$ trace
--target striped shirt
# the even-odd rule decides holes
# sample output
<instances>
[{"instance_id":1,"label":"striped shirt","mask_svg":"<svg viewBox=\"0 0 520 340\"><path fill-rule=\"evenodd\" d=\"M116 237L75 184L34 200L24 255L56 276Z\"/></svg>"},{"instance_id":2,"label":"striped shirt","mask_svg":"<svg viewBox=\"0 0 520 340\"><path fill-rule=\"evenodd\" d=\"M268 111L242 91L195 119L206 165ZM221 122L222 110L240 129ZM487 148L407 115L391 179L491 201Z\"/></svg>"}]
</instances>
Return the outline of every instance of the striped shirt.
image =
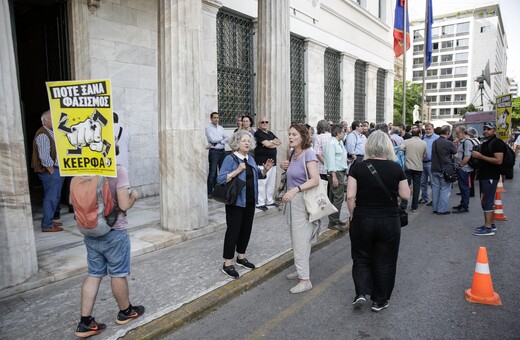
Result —
<instances>
[{"instance_id":1,"label":"striped shirt","mask_svg":"<svg viewBox=\"0 0 520 340\"><path fill-rule=\"evenodd\" d=\"M50 156L50 141L47 135L41 132L35 139L38 150L39 157L43 166L47 168L55 166L55 167L59 167L58 158L53 161ZM45 128L54 140L54 132L46 127Z\"/></svg>"}]
</instances>

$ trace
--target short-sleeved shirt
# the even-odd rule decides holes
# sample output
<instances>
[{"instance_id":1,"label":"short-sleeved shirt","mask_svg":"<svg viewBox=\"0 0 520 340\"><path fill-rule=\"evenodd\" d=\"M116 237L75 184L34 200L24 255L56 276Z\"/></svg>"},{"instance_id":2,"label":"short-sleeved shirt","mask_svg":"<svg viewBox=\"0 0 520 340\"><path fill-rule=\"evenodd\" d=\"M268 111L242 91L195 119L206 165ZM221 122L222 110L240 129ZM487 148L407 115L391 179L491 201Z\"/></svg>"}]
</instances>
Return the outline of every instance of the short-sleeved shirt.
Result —
<instances>
[{"instance_id":1,"label":"short-sleeved shirt","mask_svg":"<svg viewBox=\"0 0 520 340\"><path fill-rule=\"evenodd\" d=\"M506 144L495 136L494 136L482 143L481 147L481 151L482 155L489 157L494 157L494 153L505 153L506 149ZM500 179L500 165L492 164L483 160L479 160L478 167L477 175L478 179Z\"/></svg>"},{"instance_id":2,"label":"short-sleeved shirt","mask_svg":"<svg viewBox=\"0 0 520 340\"><path fill-rule=\"evenodd\" d=\"M265 132L259 129L255 132L254 136L256 140L256 148L254 149L255 155L254 157L257 164L261 165L265 163L269 159L273 159L276 163L277 152L277 148L270 148L266 147L261 143L264 141L268 141L278 138L270 131Z\"/></svg>"},{"instance_id":3,"label":"short-sleeved shirt","mask_svg":"<svg viewBox=\"0 0 520 340\"><path fill-rule=\"evenodd\" d=\"M427 144L417 136L405 140L400 147L405 149L405 154L406 158L405 163L407 169L417 171L423 171L423 165L424 155L427 150Z\"/></svg>"},{"instance_id":4,"label":"short-sleeved shirt","mask_svg":"<svg viewBox=\"0 0 520 340\"><path fill-rule=\"evenodd\" d=\"M398 209L397 200L399 185L399 181L406 180L406 176L402 168L395 161L370 159L368 161L377 171L382 181L386 186L392 197L392 201L367 167L367 161L355 162L349 170L349 176L352 176L357 182L356 203L354 214L357 217L383 217L398 216Z\"/></svg>"},{"instance_id":5,"label":"short-sleeved shirt","mask_svg":"<svg viewBox=\"0 0 520 340\"><path fill-rule=\"evenodd\" d=\"M130 189L128 174L126 169L122 166L118 165L117 168L117 178L108 178L108 181L113 199L117 202L117 191L123 189ZM126 214L121 211L118 216L117 220L112 229L119 230L127 230L127 221Z\"/></svg>"},{"instance_id":6,"label":"short-sleeved shirt","mask_svg":"<svg viewBox=\"0 0 520 340\"><path fill-rule=\"evenodd\" d=\"M297 159L292 159L286 173L287 177L287 185L288 189L290 189L301 185L307 181L307 177L306 170L304 162L312 162L310 161L318 162L315 152L311 148L305 150L303 154Z\"/></svg>"},{"instance_id":7,"label":"short-sleeved shirt","mask_svg":"<svg viewBox=\"0 0 520 340\"><path fill-rule=\"evenodd\" d=\"M323 156L324 154L324 150L327 145L331 139L332 137L330 133L331 132L324 132L326 133L319 134L316 139L316 143L314 147L314 149L317 155L319 155ZM327 174L327 171L324 164L318 161L318 169L320 174Z\"/></svg>"},{"instance_id":8,"label":"short-sleeved shirt","mask_svg":"<svg viewBox=\"0 0 520 340\"><path fill-rule=\"evenodd\" d=\"M460 142L458 147L456 156L455 157L457 167L464 157L470 157L473 149L474 144L470 138L465 138L464 140ZM473 168L467 164L461 169L467 172L472 172Z\"/></svg>"}]
</instances>

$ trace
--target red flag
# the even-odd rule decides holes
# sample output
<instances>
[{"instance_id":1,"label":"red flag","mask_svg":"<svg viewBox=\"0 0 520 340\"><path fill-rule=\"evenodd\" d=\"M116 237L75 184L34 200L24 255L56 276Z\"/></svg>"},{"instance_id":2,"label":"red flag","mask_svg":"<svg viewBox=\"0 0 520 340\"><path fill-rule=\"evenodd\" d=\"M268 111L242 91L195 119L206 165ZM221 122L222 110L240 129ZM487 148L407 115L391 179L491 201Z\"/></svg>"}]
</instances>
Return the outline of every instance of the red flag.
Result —
<instances>
[{"instance_id":1,"label":"red flag","mask_svg":"<svg viewBox=\"0 0 520 340\"><path fill-rule=\"evenodd\" d=\"M404 0L396 0L395 16L394 25L394 52L396 57L400 57L403 53L404 43L404 12L406 9L406 43L407 51L410 47L409 23L408 14L408 5L405 10L404 5Z\"/></svg>"}]
</instances>

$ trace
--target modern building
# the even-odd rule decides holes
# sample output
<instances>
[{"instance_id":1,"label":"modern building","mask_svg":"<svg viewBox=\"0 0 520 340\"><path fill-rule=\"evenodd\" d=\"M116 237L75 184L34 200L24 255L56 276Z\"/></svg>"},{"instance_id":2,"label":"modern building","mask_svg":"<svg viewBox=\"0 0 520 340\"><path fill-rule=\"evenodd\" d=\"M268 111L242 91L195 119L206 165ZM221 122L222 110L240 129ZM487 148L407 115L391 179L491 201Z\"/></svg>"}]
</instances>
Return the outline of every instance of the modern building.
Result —
<instances>
[{"instance_id":1,"label":"modern building","mask_svg":"<svg viewBox=\"0 0 520 340\"><path fill-rule=\"evenodd\" d=\"M509 93L511 93L513 98L517 98L518 96L518 82L517 82L513 79L509 79Z\"/></svg>"},{"instance_id":2,"label":"modern building","mask_svg":"<svg viewBox=\"0 0 520 340\"><path fill-rule=\"evenodd\" d=\"M437 15L434 8L434 22L432 26L432 38L433 46L432 63L426 72L425 83L425 101L424 114L430 113L431 120L442 119L449 122L458 121L461 117L458 110L472 104L485 110L492 109L496 96L507 93L508 89L506 80L507 70L507 42L499 6L496 4L452 13ZM407 60L411 60L411 67L407 68L407 78L416 83L422 84L423 74L423 62L425 38L424 29L424 19L411 22L412 48L408 51ZM484 74L485 80L479 84L483 90L479 89L478 78ZM485 69L489 64L489 74Z\"/></svg>"},{"instance_id":3,"label":"modern building","mask_svg":"<svg viewBox=\"0 0 520 340\"><path fill-rule=\"evenodd\" d=\"M283 140L287 141L287 129L292 121L315 125L320 118L336 121L368 120L376 122L391 121L393 109L394 60L392 30L395 1L336 0L50 0L0 0L0 68L2 76L0 90L0 150L2 154L0 222L0 289L17 285L39 272L34 234L32 205L40 204L41 184L29 165L34 133L40 125L40 114L48 108L45 81L111 78L114 109L131 136L129 168L131 185L145 196L160 195L161 228L177 231L204 229L208 224L208 204L206 188L208 165L204 130L211 112L218 111L223 125L232 131L237 116L247 114L252 116L269 115L273 132ZM287 150L286 142L279 152L280 161Z\"/></svg>"}]
</instances>

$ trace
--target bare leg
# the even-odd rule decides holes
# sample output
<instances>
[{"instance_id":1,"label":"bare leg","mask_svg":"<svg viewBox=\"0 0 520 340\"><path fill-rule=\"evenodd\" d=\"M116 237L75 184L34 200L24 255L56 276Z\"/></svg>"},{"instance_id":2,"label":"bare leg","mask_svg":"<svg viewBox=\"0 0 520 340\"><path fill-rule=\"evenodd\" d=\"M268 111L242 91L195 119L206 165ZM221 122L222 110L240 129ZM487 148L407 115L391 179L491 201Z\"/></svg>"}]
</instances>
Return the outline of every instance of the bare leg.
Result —
<instances>
[{"instance_id":1,"label":"bare leg","mask_svg":"<svg viewBox=\"0 0 520 340\"><path fill-rule=\"evenodd\" d=\"M112 277L111 279L112 291L120 310L124 310L128 308L130 304L129 299L129 293L127 279L126 277Z\"/></svg>"},{"instance_id":2,"label":"bare leg","mask_svg":"<svg viewBox=\"0 0 520 340\"><path fill-rule=\"evenodd\" d=\"M485 218L485 225L486 227L491 228L493 221L494 223L494 217L493 219L494 213L493 211L490 212L484 212Z\"/></svg>"},{"instance_id":3,"label":"bare leg","mask_svg":"<svg viewBox=\"0 0 520 340\"><path fill-rule=\"evenodd\" d=\"M101 282L101 278L87 276L83 282L81 300L81 309L80 307L81 316L89 316L92 314L93 306L94 306L98 291Z\"/></svg>"}]
</instances>

